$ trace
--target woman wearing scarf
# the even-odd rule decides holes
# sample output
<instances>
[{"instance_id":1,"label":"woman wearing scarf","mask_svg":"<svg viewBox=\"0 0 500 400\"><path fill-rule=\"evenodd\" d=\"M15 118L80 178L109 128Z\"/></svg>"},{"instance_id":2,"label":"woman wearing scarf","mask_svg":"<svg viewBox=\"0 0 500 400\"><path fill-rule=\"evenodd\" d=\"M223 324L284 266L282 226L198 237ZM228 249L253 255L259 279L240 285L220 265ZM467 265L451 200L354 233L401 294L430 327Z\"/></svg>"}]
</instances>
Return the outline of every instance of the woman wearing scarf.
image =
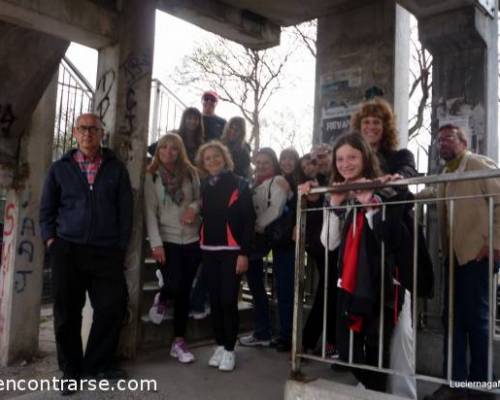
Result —
<instances>
[{"instance_id":1,"label":"woman wearing scarf","mask_svg":"<svg viewBox=\"0 0 500 400\"><path fill-rule=\"evenodd\" d=\"M190 162L180 136L174 133L168 133L159 140L152 163L148 167L145 179L145 217L152 254L159 266L164 284L155 298L155 302L150 312L153 322L160 323L166 317L166 300L174 300L174 329L175 337L170 354L181 363L188 363L194 361L194 355L188 350L184 339L188 317L191 287L201 258L199 246L199 231L200 221L198 215L199 209L200 187L199 178L196 170Z\"/></svg>"}]
</instances>

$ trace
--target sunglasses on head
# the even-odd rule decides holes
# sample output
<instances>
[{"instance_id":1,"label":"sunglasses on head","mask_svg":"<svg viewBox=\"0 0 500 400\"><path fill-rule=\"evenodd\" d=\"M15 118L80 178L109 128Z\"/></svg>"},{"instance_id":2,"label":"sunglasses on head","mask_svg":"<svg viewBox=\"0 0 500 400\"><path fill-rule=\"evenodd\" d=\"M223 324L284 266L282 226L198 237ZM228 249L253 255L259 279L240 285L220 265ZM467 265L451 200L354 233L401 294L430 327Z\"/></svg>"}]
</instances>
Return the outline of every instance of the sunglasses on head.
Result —
<instances>
[{"instance_id":1,"label":"sunglasses on head","mask_svg":"<svg viewBox=\"0 0 500 400\"><path fill-rule=\"evenodd\" d=\"M217 101L214 97L210 96L204 96L203 99L203 101L207 102L211 102L216 103Z\"/></svg>"}]
</instances>

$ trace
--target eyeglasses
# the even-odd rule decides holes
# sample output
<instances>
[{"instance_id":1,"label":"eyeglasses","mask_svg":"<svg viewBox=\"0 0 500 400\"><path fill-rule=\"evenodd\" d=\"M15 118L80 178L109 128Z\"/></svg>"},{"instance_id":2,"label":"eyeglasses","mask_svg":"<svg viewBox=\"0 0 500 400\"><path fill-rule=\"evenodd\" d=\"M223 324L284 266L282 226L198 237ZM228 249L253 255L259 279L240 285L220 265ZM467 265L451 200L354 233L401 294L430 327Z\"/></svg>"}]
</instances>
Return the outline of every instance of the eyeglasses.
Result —
<instances>
[{"instance_id":1,"label":"eyeglasses","mask_svg":"<svg viewBox=\"0 0 500 400\"><path fill-rule=\"evenodd\" d=\"M325 152L327 153L320 153L316 154L316 159L325 159L327 156L328 158L329 152Z\"/></svg>"},{"instance_id":2,"label":"eyeglasses","mask_svg":"<svg viewBox=\"0 0 500 400\"><path fill-rule=\"evenodd\" d=\"M102 129L100 127L94 126L88 126L83 125L76 127L76 128L78 132L79 133L83 135L86 133L87 133L90 135L96 135L101 132Z\"/></svg>"},{"instance_id":3,"label":"eyeglasses","mask_svg":"<svg viewBox=\"0 0 500 400\"><path fill-rule=\"evenodd\" d=\"M215 98L211 96L204 96L202 100L205 102L210 102L215 103L217 102L216 98Z\"/></svg>"}]
</instances>

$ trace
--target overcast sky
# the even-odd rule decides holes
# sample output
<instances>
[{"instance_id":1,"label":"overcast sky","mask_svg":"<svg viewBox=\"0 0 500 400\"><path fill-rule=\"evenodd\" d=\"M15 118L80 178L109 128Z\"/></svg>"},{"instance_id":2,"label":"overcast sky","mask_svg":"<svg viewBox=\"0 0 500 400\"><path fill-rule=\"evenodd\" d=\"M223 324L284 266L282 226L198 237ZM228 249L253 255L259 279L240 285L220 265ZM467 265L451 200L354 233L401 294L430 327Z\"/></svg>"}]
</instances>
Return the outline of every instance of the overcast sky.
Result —
<instances>
[{"instance_id":1,"label":"overcast sky","mask_svg":"<svg viewBox=\"0 0 500 400\"><path fill-rule=\"evenodd\" d=\"M285 115L285 119L282 124L287 129L294 129L298 132L295 144L300 153L309 150L312 138L314 86L315 60L304 50L296 50L288 67L285 71L287 84L274 97L267 107L264 117L267 121L275 121L279 114ZM171 75L175 73L175 68L181 64L183 57L191 53L197 44L215 39L215 35L182 20L157 10L154 59L153 66L153 77L163 82L168 88ZM94 85L96 81L97 57L97 51L74 43L68 49L67 56ZM269 123L262 126L262 145L270 145L279 151L282 141L273 125ZM195 95L186 90L175 90L176 95L187 105L200 108L200 93ZM231 104L220 102L216 110L217 114L227 119L240 114L239 110ZM287 46L286 38L282 34L282 45Z\"/></svg>"}]
</instances>

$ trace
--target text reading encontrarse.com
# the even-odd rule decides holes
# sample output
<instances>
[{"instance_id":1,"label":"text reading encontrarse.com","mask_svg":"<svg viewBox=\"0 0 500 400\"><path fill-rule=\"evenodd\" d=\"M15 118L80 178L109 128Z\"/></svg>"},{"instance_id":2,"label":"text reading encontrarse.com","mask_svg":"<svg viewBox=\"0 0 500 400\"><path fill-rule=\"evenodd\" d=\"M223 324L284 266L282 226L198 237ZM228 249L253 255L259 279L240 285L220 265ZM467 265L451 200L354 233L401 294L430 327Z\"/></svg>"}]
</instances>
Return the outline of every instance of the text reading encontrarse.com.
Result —
<instances>
[{"instance_id":1,"label":"text reading encontrarse.com","mask_svg":"<svg viewBox=\"0 0 500 400\"><path fill-rule=\"evenodd\" d=\"M130 391L142 391L157 392L157 383L156 379L123 379L114 381L90 379L62 379L54 377L50 379L0 379L0 392L5 391L60 391L63 385L71 390L80 391L86 390L91 391L104 391L102 392L115 391L121 392Z\"/></svg>"}]
</instances>

